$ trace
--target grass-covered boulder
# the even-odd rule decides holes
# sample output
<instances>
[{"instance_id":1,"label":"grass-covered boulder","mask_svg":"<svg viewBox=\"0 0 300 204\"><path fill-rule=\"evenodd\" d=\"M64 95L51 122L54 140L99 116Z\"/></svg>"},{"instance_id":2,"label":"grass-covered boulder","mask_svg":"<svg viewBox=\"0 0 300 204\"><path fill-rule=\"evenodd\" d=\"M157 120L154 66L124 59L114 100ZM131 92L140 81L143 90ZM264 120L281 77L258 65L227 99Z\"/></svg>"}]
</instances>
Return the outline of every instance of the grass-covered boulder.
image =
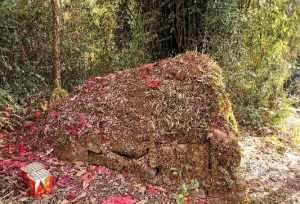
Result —
<instances>
[{"instance_id":1,"label":"grass-covered boulder","mask_svg":"<svg viewBox=\"0 0 300 204\"><path fill-rule=\"evenodd\" d=\"M135 69L122 71L102 77L92 78L72 93L64 102L47 114L46 121L47 130L42 134L54 144L56 153L60 158L71 161L82 160L99 165L103 165L112 169L131 172L148 181L173 187L177 187L182 183L195 179L204 187L208 195L213 197L220 193L229 192L236 188L236 172L239 166L241 157L238 142L238 129L222 80L220 67L208 56L189 52L173 58L162 60L156 63L144 65Z\"/></svg>"}]
</instances>

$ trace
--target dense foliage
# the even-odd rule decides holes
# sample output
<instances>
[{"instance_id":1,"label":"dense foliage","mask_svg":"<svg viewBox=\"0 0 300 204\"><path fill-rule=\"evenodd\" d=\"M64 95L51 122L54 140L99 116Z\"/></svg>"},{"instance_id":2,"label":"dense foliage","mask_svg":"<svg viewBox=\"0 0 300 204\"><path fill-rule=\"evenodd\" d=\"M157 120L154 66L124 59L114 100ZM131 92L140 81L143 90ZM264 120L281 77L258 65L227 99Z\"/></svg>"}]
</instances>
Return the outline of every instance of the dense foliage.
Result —
<instances>
[{"instance_id":1,"label":"dense foliage","mask_svg":"<svg viewBox=\"0 0 300 204\"><path fill-rule=\"evenodd\" d=\"M27 3L27 1L13 1L14 3L10 1L2 1L0 4L0 60L0 76L1 80L0 82L1 88L6 90L16 96L25 97L37 92L47 85L47 76L49 72L48 66L51 62L48 48L45 42L49 42L49 37L47 34L49 30L48 26L46 26L47 19L43 16L42 12L38 7L43 5L37 2L34 6Z\"/></svg>"},{"instance_id":2,"label":"dense foliage","mask_svg":"<svg viewBox=\"0 0 300 204\"><path fill-rule=\"evenodd\" d=\"M132 67L158 58L170 56L186 50L194 50L211 54L224 69L226 83L237 115L245 122L258 123L265 122L274 124L281 120L288 105L287 95L284 85L295 69L294 63L299 51L299 12L299 0L279 0L273 1L251 0L187 0L165 1L123 0L63 0L60 11L62 24L61 35L61 63L63 87L69 90L81 83L91 75L102 74L125 68ZM2 0L0 4L0 89L0 99L9 96L14 97L17 103L22 103L24 98L41 92L48 93L52 86L51 77L51 32L52 26L50 1L38 0ZM300 92L296 81L292 81L294 85L293 92Z\"/></svg>"},{"instance_id":3,"label":"dense foliage","mask_svg":"<svg viewBox=\"0 0 300 204\"><path fill-rule=\"evenodd\" d=\"M61 63L63 83L63 87L70 89L76 85L82 83L88 76L96 74L100 74L104 72L110 72L121 67L131 67L148 59L145 51L147 39L147 34L143 29L143 23L137 6L134 1L128 1L126 5L122 4L117 0L112 1L74 0L65 0L61 6L61 18L62 22L61 43ZM52 27L50 2L42 0L21 0L11 1L5 0L0 3L0 30L1 34L0 39L0 72L1 82L0 87L17 97L20 103L26 97L44 90L49 90L51 86L51 31ZM120 28L125 27L116 23L123 18L127 19L124 23L128 24L128 29L121 32L127 32L128 37L127 41L117 45L116 37ZM117 15L122 9L122 15Z\"/></svg>"},{"instance_id":4,"label":"dense foliage","mask_svg":"<svg viewBox=\"0 0 300 204\"><path fill-rule=\"evenodd\" d=\"M210 39L210 44L211 52L221 64L225 71L228 88L236 108L236 112L242 118L252 122L269 122L273 124L279 122L284 118L288 103L286 93L284 89L284 84L291 74L297 50L296 42L299 17L297 11L298 6L297 1L290 0L264 1L249 1L249 4L236 5L230 1L217 1L209 3L207 19L207 32Z\"/></svg>"}]
</instances>

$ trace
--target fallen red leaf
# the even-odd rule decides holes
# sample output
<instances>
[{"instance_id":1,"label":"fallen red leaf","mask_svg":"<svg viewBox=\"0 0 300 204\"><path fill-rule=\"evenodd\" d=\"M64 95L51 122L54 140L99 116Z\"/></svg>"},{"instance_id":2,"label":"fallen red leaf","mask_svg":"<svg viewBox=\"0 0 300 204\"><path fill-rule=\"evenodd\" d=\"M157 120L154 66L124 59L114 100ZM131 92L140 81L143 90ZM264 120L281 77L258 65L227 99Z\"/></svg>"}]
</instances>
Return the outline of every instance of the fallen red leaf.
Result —
<instances>
[{"instance_id":1,"label":"fallen red leaf","mask_svg":"<svg viewBox=\"0 0 300 204\"><path fill-rule=\"evenodd\" d=\"M29 134L32 135L36 135L38 133L38 129L36 125L34 124L30 127L29 132Z\"/></svg>"},{"instance_id":2,"label":"fallen red leaf","mask_svg":"<svg viewBox=\"0 0 300 204\"><path fill-rule=\"evenodd\" d=\"M101 135L100 138L100 143L103 144L107 144L109 140L108 139L108 138L103 135Z\"/></svg>"},{"instance_id":3,"label":"fallen red leaf","mask_svg":"<svg viewBox=\"0 0 300 204\"><path fill-rule=\"evenodd\" d=\"M24 157L27 153L27 150L24 144L20 143L22 144L18 144L17 146L18 152L20 157Z\"/></svg>"},{"instance_id":4,"label":"fallen red leaf","mask_svg":"<svg viewBox=\"0 0 300 204\"><path fill-rule=\"evenodd\" d=\"M79 115L79 121L78 121L75 123L68 125L66 125L66 129L69 134L74 136L78 135L79 131L87 126L87 121L84 115Z\"/></svg>"},{"instance_id":5,"label":"fallen red leaf","mask_svg":"<svg viewBox=\"0 0 300 204\"><path fill-rule=\"evenodd\" d=\"M150 75L150 71L153 66L153 64L145 64L142 69L139 70L139 74L141 78L145 80L149 80L151 76Z\"/></svg>"},{"instance_id":6,"label":"fallen red leaf","mask_svg":"<svg viewBox=\"0 0 300 204\"><path fill-rule=\"evenodd\" d=\"M26 132L30 135L34 135L37 134L38 130L37 126L32 122L30 121L25 121L23 125L23 127L28 131Z\"/></svg>"},{"instance_id":7,"label":"fallen red leaf","mask_svg":"<svg viewBox=\"0 0 300 204\"><path fill-rule=\"evenodd\" d=\"M128 196L124 197L118 196L120 197L115 196L117 197L110 197L103 201L102 204L135 204L136 202L136 201L132 199L132 198Z\"/></svg>"},{"instance_id":8,"label":"fallen red leaf","mask_svg":"<svg viewBox=\"0 0 300 204\"><path fill-rule=\"evenodd\" d=\"M161 190L157 187L150 185L148 185L147 188L146 192L149 197L155 197Z\"/></svg>"},{"instance_id":9,"label":"fallen red leaf","mask_svg":"<svg viewBox=\"0 0 300 204\"><path fill-rule=\"evenodd\" d=\"M143 78L147 80L147 78L148 80L150 76L150 72L153 67L154 64L146 64L142 67L144 68L143 71Z\"/></svg>"},{"instance_id":10,"label":"fallen red leaf","mask_svg":"<svg viewBox=\"0 0 300 204\"><path fill-rule=\"evenodd\" d=\"M79 117L79 121L78 128L81 129L85 127L86 127L87 123L87 121L85 117L86 116L80 115Z\"/></svg>"},{"instance_id":11,"label":"fallen red leaf","mask_svg":"<svg viewBox=\"0 0 300 204\"><path fill-rule=\"evenodd\" d=\"M16 160L0 160L0 169L5 170L18 168L18 169L28 164L26 163L28 162L24 162Z\"/></svg>"},{"instance_id":12,"label":"fallen red leaf","mask_svg":"<svg viewBox=\"0 0 300 204\"><path fill-rule=\"evenodd\" d=\"M68 185L72 180L71 176L67 175L66 175L59 177L56 183L57 186L61 187L65 188L64 187L68 186Z\"/></svg>"},{"instance_id":13,"label":"fallen red leaf","mask_svg":"<svg viewBox=\"0 0 300 204\"><path fill-rule=\"evenodd\" d=\"M94 167L94 169L95 173L101 175L105 175L110 176L112 172L111 171L110 169L100 166L96 166L98 167Z\"/></svg>"},{"instance_id":14,"label":"fallen red leaf","mask_svg":"<svg viewBox=\"0 0 300 204\"><path fill-rule=\"evenodd\" d=\"M160 85L160 81L152 79L150 81L149 79L146 85L148 88L154 89L158 89Z\"/></svg>"},{"instance_id":15,"label":"fallen red leaf","mask_svg":"<svg viewBox=\"0 0 300 204\"><path fill-rule=\"evenodd\" d=\"M191 198L187 197L185 197L184 202L184 204L192 204L192 202Z\"/></svg>"},{"instance_id":16,"label":"fallen red leaf","mask_svg":"<svg viewBox=\"0 0 300 204\"><path fill-rule=\"evenodd\" d=\"M74 136L78 134L79 130L75 125L71 125L73 126L66 126L66 129L69 134Z\"/></svg>"},{"instance_id":17,"label":"fallen red leaf","mask_svg":"<svg viewBox=\"0 0 300 204\"><path fill-rule=\"evenodd\" d=\"M199 200L196 200L195 204L207 204L207 201L202 199L197 199Z\"/></svg>"},{"instance_id":18,"label":"fallen red leaf","mask_svg":"<svg viewBox=\"0 0 300 204\"><path fill-rule=\"evenodd\" d=\"M150 64L144 64L144 69L148 70L149 71L150 71L151 67L152 69L154 64L152 63L148 63Z\"/></svg>"},{"instance_id":19,"label":"fallen red leaf","mask_svg":"<svg viewBox=\"0 0 300 204\"><path fill-rule=\"evenodd\" d=\"M14 146L10 144L6 144L3 148L4 152L7 154L12 154L13 153L15 148L14 147Z\"/></svg>"},{"instance_id":20,"label":"fallen red leaf","mask_svg":"<svg viewBox=\"0 0 300 204\"><path fill-rule=\"evenodd\" d=\"M76 196L77 198L78 192L76 191L72 191L68 193L65 197L68 201L70 201L75 200Z\"/></svg>"},{"instance_id":21,"label":"fallen red leaf","mask_svg":"<svg viewBox=\"0 0 300 204\"><path fill-rule=\"evenodd\" d=\"M41 116L41 112L37 111L35 111L34 114L34 118L37 120L39 120Z\"/></svg>"},{"instance_id":22,"label":"fallen red leaf","mask_svg":"<svg viewBox=\"0 0 300 204\"><path fill-rule=\"evenodd\" d=\"M89 186L90 182L94 180L95 178L94 174L92 172L88 172L84 174L83 174L80 179L81 179L83 187L83 189L87 188Z\"/></svg>"},{"instance_id":23,"label":"fallen red leaf","mask_svg":"<svg viewBox=\"0 0 300 204\"><path fill-rule=\"evenodd\" d=\"M40 157L39 156L34 154L31 154L27 156L27 160L32 162L40 159Z\"/></svg>"},{"instance_id":24,"label":"fallen red leaf","mask_svg":"<svg viewBox=\"0 0 300 204\"><path fill-rule=\"evenodd\" d=\"M91 79L88 81L87 82L83 89L84 89L85 93L86 93L90 92L96 88L97 83L94 81L92 80L94 79Z\"/></svg>"},{"instance_id":25,"label":"fallen red leaf","mask_svg":"<svg viewBox=\"0 0 300 204\"><path fill-rule=\"evenodd\" d=\"M55 111L50 111L52 112L49 112L47 116L47 120L50 119L57 119L59 115L59 113Z\"/></svg>"},{"instance_id":26,"label":"fallen red leaf","mask_svg":"<svg viewBox=\"0 0 300 204\"><path fill-rule=\"evenodd\" d=\"M0 139L6 139L7 138L7 134L3 132L0 132Z\"/></svg>"}]
</instances>

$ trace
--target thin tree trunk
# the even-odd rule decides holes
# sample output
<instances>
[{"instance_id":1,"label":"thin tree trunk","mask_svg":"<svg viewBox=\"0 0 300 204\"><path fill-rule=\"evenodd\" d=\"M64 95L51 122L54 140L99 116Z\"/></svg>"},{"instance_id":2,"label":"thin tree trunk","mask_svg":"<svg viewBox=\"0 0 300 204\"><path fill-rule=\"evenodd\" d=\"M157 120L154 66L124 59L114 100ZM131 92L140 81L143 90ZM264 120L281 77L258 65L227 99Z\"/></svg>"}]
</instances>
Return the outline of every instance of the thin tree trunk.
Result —
<instances>
[{"instance_id":1,"label":"thin tree trunk","mask_svg":"<svg viewBox=\"0 0 300 204\"><path fill-rule=\"evenodd\" d=\"M61 78L60 59L60 21L59 16L60 4L59 0L51 0L52 8L53 30L52 28L53 36L52 48L53 50L53 57L52 55L53 65L52 72L53 82L54 88L61 88Z\"/></svg>"}]
</instances>

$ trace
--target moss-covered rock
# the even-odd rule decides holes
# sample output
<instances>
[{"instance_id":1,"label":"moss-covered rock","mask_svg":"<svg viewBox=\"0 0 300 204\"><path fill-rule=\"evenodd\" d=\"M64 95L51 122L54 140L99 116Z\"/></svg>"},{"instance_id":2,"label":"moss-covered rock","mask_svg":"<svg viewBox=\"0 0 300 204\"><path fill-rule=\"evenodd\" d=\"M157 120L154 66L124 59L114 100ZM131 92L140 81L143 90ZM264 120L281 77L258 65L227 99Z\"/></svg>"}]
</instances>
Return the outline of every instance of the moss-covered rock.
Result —
<instances>
[{"instance_id":1,"label":"moss-covered rock","mask_svg":"<svg viewBox=\"0 0 300 204\"><path fill-rule=\"evenodd\" d=\"M113 169L128 171L138 175L149 182L166 185L175 190L181 183L195 179L199 181L207 191L208 195L224 195L238 187L236 173L240 163L240 149L238 145L238 130L236 121L222 81L222 73L220 68L209 56L189 52L170 59L166 59L152 64L144 65L135 69L123 71L103 77L96 77L89 80L81 87L57 107L59 118L47 122L50 130L48 135L56 146L58 156L69 159L77 155L74 151L86 156L87 160L94 164L103 165ZM60 137L69 138L65 151L61 147ZM72 149L72 156L66 157L70 149Z\"/></svg>"}]
</instances>

